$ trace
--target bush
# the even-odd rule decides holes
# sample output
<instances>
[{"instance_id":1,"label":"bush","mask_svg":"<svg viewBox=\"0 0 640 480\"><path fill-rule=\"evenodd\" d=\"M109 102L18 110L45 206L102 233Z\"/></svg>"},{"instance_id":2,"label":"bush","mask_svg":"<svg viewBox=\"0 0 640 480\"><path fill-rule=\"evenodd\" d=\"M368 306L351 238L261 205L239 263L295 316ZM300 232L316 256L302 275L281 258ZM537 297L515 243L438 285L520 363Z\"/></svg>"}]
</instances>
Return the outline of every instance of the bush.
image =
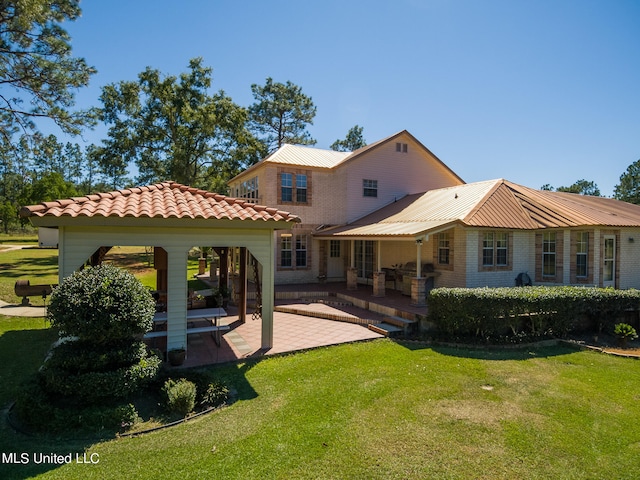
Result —
<instances>
[{"instance_id":1,"label":"bush","mask_svg":"<svg viewBox=\"0 0 640 480\"><path fill-rule=\"evenodd\" d=\"M614 326L614 335L623 341L634 340L638 338L637 332L636 332L635 328L628 324L624 323L619 323Z\"/></svg>"},{"instance_id":2,"label":"bush","mask_svg":"<svg viewBox=\"0 0 640 480\"><path fill-rule=\"evenodd\" d=\"M62 334L72 336L95 343L107 343L117 339L127 338L145 333L152 328L155 303L149 291L130 273L111 265L106 264L76 272L63 280L59 286L53 291L48 309L48 318L53 326L59 328Z\"/></svg>"},{"instance_id":3,"label":"bush","mask_svg":"<svg viewBox=\"0 0 640 480\"><path fill-rule=\"evenodd\" d=\"M166 381L162 389L166 399L166 406L169 413L179 415L183 417L187 416L195 408L196 392L196 386L193 382L183 379L176 380L170 379Z\"/></svg>"},{"instance_id":4,"label":"bush","mask_svg":"<svg viewBox=\"0 0 640 480\"><path fill-rule=\"evenodd\" d=\"M22 391L16 401L14 411L24 426L36 431L50 433L59 433L73 431L97 432L105 430L123 431L129 429L139 420L138 413L131 403L121 404L110 402L98 406L74 407L67 405L64 399L53 397L44 391L37 381L31 381Z\"/></svg>"},{"instance_id":5,"label":"bush","mask_svg":"<svg viewBox=\"0 0 640 480\"><path fill-rule=\"evenodd\" d=\"M627 310L638 310L640 303L640 290L619 290L584 287L536 287L500 288L440 288L432 290L428 298L429 316L442 332L450 336L469 336L487 339L507 336L516 337L524 334L535 337L546 336L562 337L576 328L581 317L586 317L601 329L608 327Z\"/></svg>"},{"instance_id":6,"label":"bush","mask_svg":"<svg viewBox=\"0 0 640 480\"><path fill-rule=\"evenodd\" d=\"M72 403L80 405L94 404L110 398L123 398L133 393L150 382L158 372L161 362L156 356L142 358L135 364L111 370L101 371L87 371L76 373L46 363L40 373L45 390L52 393L70 397Z\"/></svg>"},{"instance_id":7,"label":"bush","mask_svg":"<svg viewBox=\"0 0 640 480\"><path fill-rule=\"evenodd\" d=\"M116 369L138 363L147 356L147 346L142 342L129 340L119 341L101 345L103 348L97 349L92 342L80 340L62 343L55 347L50 357L45 364L44 368L58 368L77 374L90 371L103 371Z\"/></svg>"},{"instance_id":8,"label":"bush","mask_svg":"<svg viewBox=\"0 0 640 480\"><path fill-rule=\"evenodd\" d=\"M212 407L220 405L224 403L227 399L229 394L229 390L225 385L215 382L213 383L209 383L199 403L204 407Z\"/></svg>"}]
</instances>

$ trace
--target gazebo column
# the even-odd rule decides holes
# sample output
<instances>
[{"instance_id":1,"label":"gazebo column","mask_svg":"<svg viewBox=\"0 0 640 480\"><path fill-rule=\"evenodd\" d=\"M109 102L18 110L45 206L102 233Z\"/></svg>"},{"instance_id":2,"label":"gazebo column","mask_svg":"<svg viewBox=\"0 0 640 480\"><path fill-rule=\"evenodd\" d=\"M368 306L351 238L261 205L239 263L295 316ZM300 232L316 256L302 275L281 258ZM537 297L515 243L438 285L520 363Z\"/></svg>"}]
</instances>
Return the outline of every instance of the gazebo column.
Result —
<instances>
[{"instance_id":1,"label":"gazebo column","mask_svg":"<svg viewBox=\"0 0 640 480\"><path fill-rule=\"evenodd\" d=\"M239 289L238 312L239 321L244 324L246 320L247 298L247 247L240 247L239 264Z\"/></svg>"},{"instance_id":2,"label":"gazebo column","mask_svg":"<svg viewBox=\"0 0 640 480\"><path fill-rule=\"evenodd\" d=\"M261 264L262 268L261 282L262 294L262 317L261 350L270 350L273 346L273 334L274 328L273 324L274 318L274 299L275 295L274 282L274 264L275 260L274 255L274 235L270 234L268 235L269 248L261 258L257 257Z\"/></svg>"},{"instance_id":3,"label":"gazebo column","mask_svg":"<svg viewBox=\"0 0 640 480\"><path fill-rule=\"evenodd\" d=\"M186 273L187 269L188 250L183 247L163 247L167 252L168 281L167 290L167 351L174 349L187 348L187 324L186 320L187 314L187 302L186 302L188 286Z\"/></svg>"}]
</instances>

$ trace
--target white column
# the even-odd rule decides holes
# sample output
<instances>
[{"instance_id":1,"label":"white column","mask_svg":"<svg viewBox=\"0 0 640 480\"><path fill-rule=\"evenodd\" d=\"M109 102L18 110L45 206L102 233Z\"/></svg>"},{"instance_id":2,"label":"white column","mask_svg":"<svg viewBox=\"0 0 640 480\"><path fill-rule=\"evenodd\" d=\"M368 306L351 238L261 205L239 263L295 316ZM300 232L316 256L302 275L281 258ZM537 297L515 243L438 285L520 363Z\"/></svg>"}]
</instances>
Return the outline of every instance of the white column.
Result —
<instances>
[{"instance_id":1,"label":"white column","mask_svg":"<svg viewBox=\"0 0 640 480\"><path fill-rule=\"evenodd\" d=\"M187 323L186 319L187 315L187 262L188 250L183 247L162 247L167 251L168 263L167 310L167 350L183 348L187 349Z\"/></svg>"},{"instance_id":2,"label":"white column","mask_svg":"<svg viewBox=\"0 0 640 480\"><path fill-rule=\"evenodd\" d=\"M274 252L274 235L268 233L264 241L270 241L268 251L267 258L261 260L262 270L262 316L261 349L271 349L273 346L273 324L274 302L274 265L275 261Z\"/></svg>"}]
</instances>

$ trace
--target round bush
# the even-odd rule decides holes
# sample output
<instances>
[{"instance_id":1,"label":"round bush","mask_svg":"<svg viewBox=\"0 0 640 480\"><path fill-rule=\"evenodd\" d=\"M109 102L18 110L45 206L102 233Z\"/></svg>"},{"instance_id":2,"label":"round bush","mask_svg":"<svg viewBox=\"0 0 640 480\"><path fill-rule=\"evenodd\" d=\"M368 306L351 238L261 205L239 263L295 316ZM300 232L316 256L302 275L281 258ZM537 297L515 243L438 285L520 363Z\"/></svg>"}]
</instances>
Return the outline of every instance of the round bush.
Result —
<instances>
[{"instance_id":1,"label":"round bush","mask_svg":"<svg viewBox=\"0 0 640 480\"><path fill-rule=\"evenodd\" d=\"M85 269L65 278L57 288L53 291L48 309L48 318L53 326L58 327L62 334L89 340L95 343L103 343L118 339L144 334L152 328L155 303L149 291L130 273L111 265L106 264L99 266Z\"/></svg>"},{"instance_id":2,"label":"round bush","mask_svg":"<svg viewBox=\"0 0 640 480\"><path fill-rule=\"evenodd\" d=\"M193 383L183 378L178 380L169 379L165 383L162 390L165 396L167 409L171 414L176 414L185 417L194 409L196 397L196 385Z\"/></svg>"}]
</instances>

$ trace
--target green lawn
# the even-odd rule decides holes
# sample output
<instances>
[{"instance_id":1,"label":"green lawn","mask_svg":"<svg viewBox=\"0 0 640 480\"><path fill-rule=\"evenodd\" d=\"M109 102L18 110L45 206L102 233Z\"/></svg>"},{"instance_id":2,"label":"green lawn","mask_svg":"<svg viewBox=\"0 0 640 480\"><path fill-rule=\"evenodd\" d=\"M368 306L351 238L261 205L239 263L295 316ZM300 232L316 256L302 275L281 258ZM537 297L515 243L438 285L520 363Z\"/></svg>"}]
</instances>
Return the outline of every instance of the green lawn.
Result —
<instances>
[{"instance_id":1,"label":"green lawn","mask_svg":"<svg viewBox=\"0 0 640 480\"><path fill-rule=\"evenodd\" d=\"M21 436L4 429L0 441L1 451L54 452L85 451L100 460L98 464L3 466L8 472L1 478L26 478L41 473L37 478L194 478L246 479L251 478L323 478L422 479L429 478L546 479L597 478L636 479L640 474L640 426L637 416L640 393L640 365L638 361L560 347L505 352L438 348L382 340L321 349L252 363L214 367L219 376L238 390L238 401L225 409L182 425L135 438L123 438L97 443L79 441L59 443Z\"/></svg>"},{"instance_id":2,"label":"green lawn","mask_svg":"<svg viewBox=\"0 0 640 480\"><path fill-rule=\"evenodd\" d=\"M379 340L212 368L216 375L237 391L237 401L227 408L179 426L138 437L103 440L44 438L15 433L4 421L0 423L0 453L28 454L28 466L0 462L0 479L48 478L77 479L165 478L284 479L308 478L421 479L429 478L462 479L547 479L640 478L640 361L561 347L517 350L453 349ZM22 381L36 371L56 335L41 318L19 319L0 316L0 405L7 407ZM24 250L0 253L0 299L19 277L45 282L56 278L56 250ZM68 465L34 464L32 454L66 454L79 452L100 462L93 465L73 463Z\"/></svg>"}]
</instances>

